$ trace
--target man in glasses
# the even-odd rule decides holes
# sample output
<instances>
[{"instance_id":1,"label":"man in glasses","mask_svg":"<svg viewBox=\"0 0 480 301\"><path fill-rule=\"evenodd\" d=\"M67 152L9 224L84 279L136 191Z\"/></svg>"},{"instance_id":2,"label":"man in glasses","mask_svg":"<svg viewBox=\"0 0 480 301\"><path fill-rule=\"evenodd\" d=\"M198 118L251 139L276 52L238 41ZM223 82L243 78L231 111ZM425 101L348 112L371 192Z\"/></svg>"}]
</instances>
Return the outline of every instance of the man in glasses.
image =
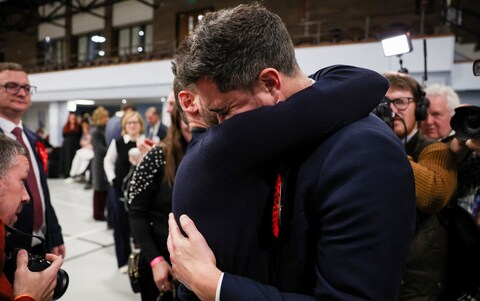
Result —
<instances>
[{"instance_id":1,"label":"man in glasses","mask_svg":"<svg viewBox=\"0 0 480 301\"><path fill-rule=\"evenodd\" d=\"M37 240L27 236L11 235L6 239L6 248L21 248L26 249L35 254L42 254L46 251L64 257L65 250L61 228L51 203L44 166L39 154L44 150L41 138L22 124L22 117L31 105L31 95L36 92L36 87L30 85L27 73L20 64L6 62L0 64L0 131L4 133L11 138L15 139L23 145L26 150L30 165L30 169L27 181L31 202L25 205L14 227L23 232L44 237L47 243L48 250L43 250L43 246Z\"/></svg>"},{"instance_id":2,"label":"man in glasses","mask_svg":"<svg viewBox=\"0 0 480 301\"><path fill-rule=\"evenodd\" d=\"M426 119L429 102L420 84L411 76L399 73L386 73L386 77L390 82L390 87L386 94L386 99L390 104L390 108L395 114L392 125L395 134L405 142L406 151L414 173L416 192L417 224L415 236L411 245L405 272L400 291L400 300L412 300L419 297L441 300L445 295L446 283L447 235L445 230L441 225L437 217L437 213L448 204L456 189L456 164L454 158L446 144L432 140L419 132L418 122Z\"/></svg>"}]
</instances>

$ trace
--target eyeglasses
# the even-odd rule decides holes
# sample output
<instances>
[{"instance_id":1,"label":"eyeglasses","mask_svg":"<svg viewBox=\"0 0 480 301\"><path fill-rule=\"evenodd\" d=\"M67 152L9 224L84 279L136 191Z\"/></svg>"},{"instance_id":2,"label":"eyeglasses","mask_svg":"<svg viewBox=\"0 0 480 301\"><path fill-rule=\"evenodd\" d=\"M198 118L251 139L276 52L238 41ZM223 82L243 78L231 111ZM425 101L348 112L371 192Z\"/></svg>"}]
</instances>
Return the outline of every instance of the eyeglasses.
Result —
<instances>
[{"instance_id":1,"label":"eyeglasses","mask_svg":"<svg viewBox=\"0 0 480 301\"><path fill-rule=\"evenodd\" d=\"M130 121L125 123L128 125L140 124L139 123L138 121L137 121Z\"/></svg>"},{"instance_id":2,"label":"eyeglasses","mask_svg":"<svg viewBox=\"0 0 480 301\"><path fill-rule=\"evenodd\" d=\"M384 98L383 102L385 102L389 104L392 103L397 110L401 111L405 110L414 99L415 98L409 97L401 97L391 100L389 98L385 97Z\"/></svg>"},{"instance_id":3,"label":"eyeglasses","mask_svg":"<svg viewBox=\"0 0 480 301\"><path fill-rule=\"evenodd\" d=\"M26 94L31 94L31 95L35 94L37 86L32 86L27 84L23 85L19 85L18 83L12 82L8 82L0 86L4 87L6 93L13 94L13 95L18 94L22 87Z\"/></svg>"}]
</instances>

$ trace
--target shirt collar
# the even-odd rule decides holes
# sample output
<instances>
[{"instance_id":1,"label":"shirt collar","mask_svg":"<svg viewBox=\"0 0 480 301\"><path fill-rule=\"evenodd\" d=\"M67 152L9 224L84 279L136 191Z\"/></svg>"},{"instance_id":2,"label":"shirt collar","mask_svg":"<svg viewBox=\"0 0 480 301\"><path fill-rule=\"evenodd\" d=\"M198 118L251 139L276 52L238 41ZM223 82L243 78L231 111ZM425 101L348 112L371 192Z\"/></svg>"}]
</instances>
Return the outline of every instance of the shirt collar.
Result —
<instances>
[{"instance_id":1,"label":"shirt collar","mask_svg":"<svg viewBox=\"0 0 480 301\"><path fill-rule=\"evenodd\" d=\"M145 135L143 135L143 134L139 136L136 140L132 140L134 139L128 134L125 134L123 137L124 142L125 144L131 141L135 142L137 140L145 139Z\"/></svg>"},{"instance_id":2,"label":"shirt collar","mask_svg":"<svg viewBox=\"0 0 480 301\"><path fill-rule=\"evenodd\" d=\"M19 127L23 130L23 124L21 120L18 125L3 117L0 117L0 128L2 128L5 133L10 133L12 132L14 128Z\"/></svg>"},{"instance_id":3,"label":"shirt collar","mask_svg":"<svg viewBox=\"0 0 480 301\"><path fill-rule=\"evenodd\" d=\"M408 135L406 140L408 141L406 142L410 141L413 136L418 132L418 128L415 129Z\"/></svg>"}]
</instances>

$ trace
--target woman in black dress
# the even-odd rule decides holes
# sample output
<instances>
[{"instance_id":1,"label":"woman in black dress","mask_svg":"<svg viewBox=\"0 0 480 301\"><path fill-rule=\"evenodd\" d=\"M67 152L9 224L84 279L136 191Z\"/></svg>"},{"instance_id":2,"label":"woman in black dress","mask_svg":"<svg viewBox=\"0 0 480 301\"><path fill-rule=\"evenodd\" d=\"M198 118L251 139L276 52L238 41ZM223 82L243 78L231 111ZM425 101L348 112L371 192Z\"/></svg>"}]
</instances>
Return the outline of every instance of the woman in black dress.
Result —
<instances>
[{"instance_id":1,"label":"woman in black dress","mask_svg":"<svg viewBox=\"0 0 480 301\"><path fill-rule=\"evenodd\" d=\"M175 107L171 114L172 125L169 129L166 137L159 146L152 147L138 166L133 176L127 197L129 204L129 217L132 234L141 251L139 269L141 276L141 301L154 301L162 294L162 300L174 300L173 285L165 288L164 283L171 283L172 273L167 245L168 229L168 215L172 209L172 188L177 167L184 156L187 144L191 137L186 124L182 122L179 113Z\"/></svg>"},{"instance_id":2,"label":"woman in black dress","mask_svg":"<svg viewBox=\"0 0 480 301\"><path fill-rule=\"evenodd\" d=\"M62 134L63 136L63 141L60 154L60 174L64 177L68 179L73 159L77 150L80 148L80 139L82 135L82 130L79 123L78 123L76 114L74 112L70 112L66 123L63 128Z\"/></svg>"}]
</instances>

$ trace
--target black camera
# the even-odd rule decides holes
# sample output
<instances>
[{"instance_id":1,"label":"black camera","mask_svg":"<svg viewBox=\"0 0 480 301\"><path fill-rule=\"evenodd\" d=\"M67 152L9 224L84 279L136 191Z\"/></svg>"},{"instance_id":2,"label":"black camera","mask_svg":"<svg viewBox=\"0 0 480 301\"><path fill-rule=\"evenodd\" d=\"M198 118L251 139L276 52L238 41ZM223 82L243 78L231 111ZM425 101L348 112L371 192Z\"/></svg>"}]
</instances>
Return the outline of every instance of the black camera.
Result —
<instances>
[{"instance_id":1,"label":"black camera","mask_svg":"<svg viewBox=\"0 0 480 301\"><path fill-rule=\"evenodd\" d=\"M393 127L393 119L395 118L395 114L390 107L390 102L388 99L384 98L377 107L373 109L372 113L379 117L380 118L385 122L386 122L389 127Z\"/></svg>"},{"instance_id":2,"label":"black camera","mask_svg":"<svg viewBox=\"0 0 480 301\"><path fill-rule=\"evenodd\" d=\"M464 140L480 136L480 107L474 106L463 106L455 109L455 113L450 122L452 129L455 130L457 137Z\"/></svg>"},{"instance_id":3,"label":"black camera","mask_svg":"<svg viewBox=\"0 0 480 301\"><path fill-rule=\"evenodd\" d=\"M16 269L17 258L17 254L20 249L14 249L10 252L6 252L5 255L4 273L9 281L13 284L14 276ZM69 276L64 270L60 269L57 274L57 283L55 289L54 288L53 300L56 300L63 296L63 295L67 289L69 282ZM28 253L28 267L30 271L35 272L39 272L44 270L50 266L50 263L42 256Z\"/></svg>"}]
</instances>

